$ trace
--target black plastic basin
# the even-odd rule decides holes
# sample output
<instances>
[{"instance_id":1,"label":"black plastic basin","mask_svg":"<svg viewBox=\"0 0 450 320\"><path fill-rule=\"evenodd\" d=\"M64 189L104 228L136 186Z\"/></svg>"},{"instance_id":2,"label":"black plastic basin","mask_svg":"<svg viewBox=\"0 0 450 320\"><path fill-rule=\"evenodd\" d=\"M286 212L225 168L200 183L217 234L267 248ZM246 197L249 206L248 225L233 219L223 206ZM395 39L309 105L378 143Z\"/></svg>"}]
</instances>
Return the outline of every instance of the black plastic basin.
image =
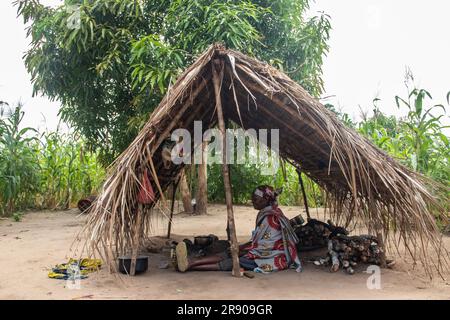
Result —
<instances>
[{"instance_id":1,"label":"black plastic basin","mask_svg":"<svg viewBox=\"0 0 450 320\"><path fill-rule=\"evenodd\" d=\"M131 256L123 256L118 258L119 264L119 271L124 274L130 274L131 268L131 260L132 260ZM135 274L145 273L148 269L148 256L138 256L136 260L136 263Z\"/></svg>"}]
</instances>

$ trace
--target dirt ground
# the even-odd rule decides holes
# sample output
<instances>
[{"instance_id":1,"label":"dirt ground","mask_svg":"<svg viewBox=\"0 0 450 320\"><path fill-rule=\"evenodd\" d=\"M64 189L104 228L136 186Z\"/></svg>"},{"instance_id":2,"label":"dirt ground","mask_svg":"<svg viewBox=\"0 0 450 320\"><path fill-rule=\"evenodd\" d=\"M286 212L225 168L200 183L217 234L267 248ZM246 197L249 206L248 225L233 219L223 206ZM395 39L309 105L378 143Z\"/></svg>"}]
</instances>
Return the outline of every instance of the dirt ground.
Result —
<instances>
[{"instance_id":1,"label":"dirt ground","mask_svg":"<svg viewBox=\"0 0 450 320\"><path fill-rule=\"evenodd\" d=\"M26 214L21 222L5 219L0 220L0 299L450 299L450 282L436 279L432 282L427 282L413 273L407 273L407 265L399 263L392 269L381 270L381 289L368 289L367 280L370 275L364 272L366 267L361 266L354 275L348 275L341 271L331 274L326 267L319 267L305 261L303 273L297 273L293 270L284 271L268 275L257 274L254 279L233 277L227 272L198 272L178 273L171 268L159 269L160 261L168 261L166 253L154 254L150 255L150 265L147 273L135 277L113 276L104 268L99 272L90 274L88 279L81 280L81 289L70 289L63 280L48 279L47 274L52 265L66 261L68 257L74 254L69 249L77 233L83 224L85 217L78 215L77 210L59 212L34 212ZM222 238L226 237L226 208L222 205L210 205L206 216L189 216L182 214L175 215L173 230L176 238L191 238L196 235L215 234ZM255 211L252 207L236 206L235 213L237 230L239 241L247 241L254 226ZM166 231L166 220L158 219L154 226L155 234L164 235ZM301 213L301 209L297 207L281 207L289 218ZM445 238L446 244L450 249L450 238Z\"/></svg>"}]
</instances>

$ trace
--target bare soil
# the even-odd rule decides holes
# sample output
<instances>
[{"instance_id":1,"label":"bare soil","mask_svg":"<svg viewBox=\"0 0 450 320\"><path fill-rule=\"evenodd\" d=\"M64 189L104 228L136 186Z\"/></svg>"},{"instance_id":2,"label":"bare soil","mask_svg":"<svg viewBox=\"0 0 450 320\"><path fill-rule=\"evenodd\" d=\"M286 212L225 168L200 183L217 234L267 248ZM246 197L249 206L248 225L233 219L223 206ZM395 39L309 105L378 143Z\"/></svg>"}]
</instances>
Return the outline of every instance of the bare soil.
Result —
<instances>
[{"instance_id":1,"label":"bare soil","mask_svg":"<svg viewBox=\"0 0 450 320\"><path fill-rule=\"evenodd\" d=\"M160 261L168 261L167 253L153 253L150 257L150 266L147 273L133 277L111 275L105 268L81 281L81 289L68 289L64 280L48 279L47 273L54 264L65 262L71 256L77 255L69 249L76 235L82 226L86 217L79 215L77 209L60 212L31 212L25 215L21 222L5 219L0 219L0 299L254 299L450 299L450 284L444 280L438 279L426 281L415 272L408 272L409 266L399 261L393 269L382 269L381 274L381 289L368 289L367 280L370 275L364 272L366 267L360 266L354 275L348 275L341 271L331 274L326 267L319 267L307 262L307 254L302 254L304 270L301 274L288 270L268 275L256 274L255 278L233 278L229 272L196 272L178 273L173 268L159 269ZM196 235L215 234L222 238L226 238L226 209L224 205L208 205L208 215L201 216L175 215L173 227L173 239L191 238ZM253 208L244 206L235 206L236 225L239 241L247 241L253 228L256 212ZM167 222L162 218L155 222L154 233L162 237L153 238L161 243L166 242L162 236L166 234ZM289 218L301 213L300 207L281 207ZM450 249L450 238L445 238L446 247Z\"/></svg>"}]
</instances>

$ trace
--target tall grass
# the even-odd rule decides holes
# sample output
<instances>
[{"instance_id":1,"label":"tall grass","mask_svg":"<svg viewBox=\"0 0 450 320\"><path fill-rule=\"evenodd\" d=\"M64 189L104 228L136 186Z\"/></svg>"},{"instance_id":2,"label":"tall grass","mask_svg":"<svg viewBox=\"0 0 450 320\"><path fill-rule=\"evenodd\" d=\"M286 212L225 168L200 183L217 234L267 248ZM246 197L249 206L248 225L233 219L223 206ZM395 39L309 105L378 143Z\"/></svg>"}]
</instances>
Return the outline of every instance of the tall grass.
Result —
<instances>
[{"instance_id":1,"label":"tall grass","mask_svg":"<svg viewBox=\"0 0 450 320\"><path fill-rule=\"evenodd\" d=\"M404 164L414 170L428 176L441 183L450 187L450 146L449 139L444 130L449 127L442 124L442 118L446 116L446 110L444 104L430 104L431 94L425 89L413 88L405 99L396 95L395 100L397 108L407 111L405 116L398 119L381 113L375 103L373 116L369 117L364 116L362 121L358 124L358 130L370 139L379 147Z\"/></svg>"},{"instance_id":2,"label":"tall grass","mask_svg":"<svg viewBox=\"0 0 450 320\"><path fill-rule=\"evenodd\" d=\"M40 167L40 185L41 192L38 199L37 204L44 208L60 209L67 209L82 197L95 192L103 180L105 174L104 170L97 160L97 155L94 153L87 152L83 141L73 133L63 133L58 131L54 132L46 132L40 136L40 155L39 159Z\"/></svg>"},{"instance_id":3,"label":"tall grass","mask_svg":"<svg viewBox=\"0 0 450 320\"><path fill-rule=\"evenodd\" d=\"M0 115L0 215L10 215L15 212L31 208L42 209L66 209L75 204L79 198L94 193L102 182L105 172L98 162L96 153L86 151L84 141L74 133L65 133L61 131L38 133L34 128L19 128L24 115L20 103L17 107L11 108L3 106Z\"/></svg>"},{"instance_id":4,"label":"tall grass","mask_svg":"<svg viewBox=\"0 0 450 320\"><path fill-rule=\"evenodd\" d=\"M36 137L26 135L36 131L31 128L26 128L20 129L19 127L24 115L20 104L18 107L11 109L2 108L0 116L0 213L9 215L26 205L31 204L30 195L38 192L39 186L39 165L36 157L37 153L35 147Z\"/></svg>"},{"instance_id":5,"label":"tall grass","mask_svg":"<svg viewBox=\"0 0 450 320\"><path fill-rule=\"evenodd\" d=\"M398 108L406 112L406 116L397 118L383 114L375 104L373 117L366 117L358 125L358 130L369 138L379 147L383 149L389 154L413 170L423 174L438 182L443 188L439 188L437 196L442 206L450 213L450 140L445 130L450 127L442 124L442 119L447 116L445 104L431 104L432 94L425 89L410 87L407 82L408 93L406 97L395 96L395 103ZM444 221L437 219L438 226L445 227L448 223L448 219ZM450 106L450 91L446 97L446 105Z\"/></svg>"}]
</instances>

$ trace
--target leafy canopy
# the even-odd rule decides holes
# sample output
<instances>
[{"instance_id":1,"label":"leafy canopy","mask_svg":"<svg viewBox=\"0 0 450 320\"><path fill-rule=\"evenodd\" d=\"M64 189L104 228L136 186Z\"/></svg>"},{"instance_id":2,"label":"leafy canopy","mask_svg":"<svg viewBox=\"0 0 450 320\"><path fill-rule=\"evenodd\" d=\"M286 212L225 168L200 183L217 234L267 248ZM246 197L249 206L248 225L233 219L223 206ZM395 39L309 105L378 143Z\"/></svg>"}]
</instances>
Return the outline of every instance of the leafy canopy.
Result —
<instances>
[{"instance_id":1,"label":"leafy canopy","mask_svg":"<svg viewBox=\"0 0 450 320\"><path fill-rule=\"evenodd\" d=\"M314 95L319 95L322 90L321 70L322 60L328 49L327 43L330 27L329 19L326 15L305 19L304 14L308 8L309 0L227 0L223 1L193 0L66 0L65 4L55 8L43 6L38 0L17 0L15 4L28 29L31 45L24 58L27 69L31 73L34 86L34 94L43 94L62 103L61 116L88 139L91 147L100 149L104 164L108 163L129 144L148 117L149 113L158 105L168 87L185 68L194 61L195 57L213 43L222 41L227 47L236 49L266 61L286 72Z\"/></svg>"}]
</instances>

